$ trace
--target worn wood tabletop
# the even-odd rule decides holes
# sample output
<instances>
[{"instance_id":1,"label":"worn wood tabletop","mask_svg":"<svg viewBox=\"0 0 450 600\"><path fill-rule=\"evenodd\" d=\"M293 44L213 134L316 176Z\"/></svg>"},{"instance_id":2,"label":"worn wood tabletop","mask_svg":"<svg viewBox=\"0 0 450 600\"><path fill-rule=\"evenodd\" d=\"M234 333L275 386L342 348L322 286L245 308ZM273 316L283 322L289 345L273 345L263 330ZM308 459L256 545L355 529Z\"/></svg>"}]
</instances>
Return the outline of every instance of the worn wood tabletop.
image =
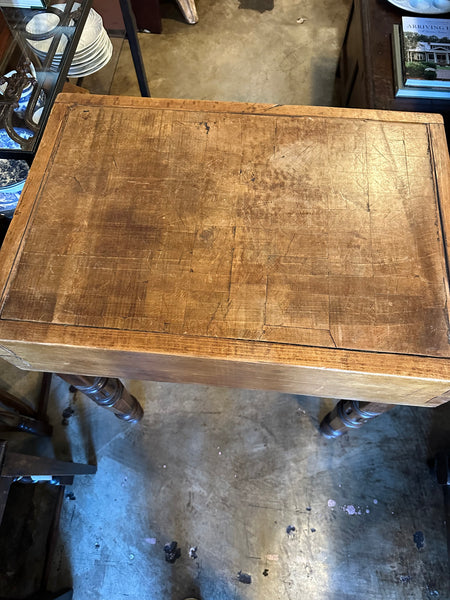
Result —
<instances>
[{"instance_id":1,"label":"worn wood tabletop","mask_svg":"<svg viewBox=\"0 0 450 600\"><path fill-rule=\"evenodd\" d=\"M0 280L2 293L0 321L1 354L8 360L27 369L209 383L387 402L435 405L450 399L450 361L446 232L449 228L449 162L442 121L439 115L304 107L61 94L57 100L1 253Z\"/></svg>"}]
</instances>

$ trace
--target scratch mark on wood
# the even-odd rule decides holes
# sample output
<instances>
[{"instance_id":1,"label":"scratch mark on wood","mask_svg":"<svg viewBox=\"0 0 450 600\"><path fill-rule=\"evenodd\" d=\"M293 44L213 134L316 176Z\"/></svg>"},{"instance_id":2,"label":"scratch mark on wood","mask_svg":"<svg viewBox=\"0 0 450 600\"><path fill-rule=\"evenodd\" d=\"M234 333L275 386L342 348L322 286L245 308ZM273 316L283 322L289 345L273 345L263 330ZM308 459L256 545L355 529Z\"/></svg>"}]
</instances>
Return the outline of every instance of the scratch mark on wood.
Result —
<instances>
[{"instance_id":1,"label":"scratch mark on wood","mask_svg":"<svg viewBox=\"0 0 450 600\"><path fill-rule=\"evenodd\" d=\"M232 274L234 261L235 246L236 232L236 226L232 227L233 240L233 244L231 250L230 267L228 280L228 295L227 302L229 303L231 299L232 278Z\"/></svg>"},{"instance_id":2,"label":"scratch mark on wood","mask_svg":"<svg viewBox=\"0 0 450 600\"><path fill-rule=\"evenodd\" d=\"M223 303L219 302L216 307L211 316L207 325L206 331L209 332L210 328L216 317L218 311L221 306L221 304Z\"/></svg>"},{"instance_id":3,"label":"scratch mark on wood","mask_svg":"<svg viewBox=\"0 0 450 600\"><path fill-rule=\"evenodd\" d=\"M275 108L281 107L285 105L282 104L277 104L273 105L267 108L264 112L267 112L274 109Z\"/></svg>"},{"instance_id":4,"label":"scratch mark on wood","mask_svg":"<svg viewBox=\"0 0 450 600\"><path fill-rule=\"evenodd\" d=\"M329 332L331 339L333 343L336 348L338 347L335 340L333 335L331 331L331 330L330 328Z\"/></svg>"},{"instance_id":5,"label":"scratch mark on wood","mask_svg":"<svg viewBox=\"0 0 450 600\"><path fill-rule=\"evenodd\" d=\"M77 183L81 191L84 192L84 189L81 183L77 177L75 176L73 176L74 181Z\"/></svg>"},{"instance_id":6,"label":"scratch mark on wood","mask_svg":"<svg viewBox=\"0 0 450 600\"><path fill-rule=\"evenodd\" d=\"M294 233L291 238L289 242L288 247L285 253L284 257L286 258L289 254L290 249L296 236L296 233Z\"/></svg>"},{"instance_id":7,"label":"scratch mark on wood","mask_svg":"<svg viewBox=\"0 0 450 600\"><path fill-rule=\"evenodd\" d=\"M268 295L268 279L269 279L268 275L266 276L265 293L264 305L263 316L263 320L262 335L264 332L264 328L266 324L267 309Z\"/></svg>"}]
</instances>

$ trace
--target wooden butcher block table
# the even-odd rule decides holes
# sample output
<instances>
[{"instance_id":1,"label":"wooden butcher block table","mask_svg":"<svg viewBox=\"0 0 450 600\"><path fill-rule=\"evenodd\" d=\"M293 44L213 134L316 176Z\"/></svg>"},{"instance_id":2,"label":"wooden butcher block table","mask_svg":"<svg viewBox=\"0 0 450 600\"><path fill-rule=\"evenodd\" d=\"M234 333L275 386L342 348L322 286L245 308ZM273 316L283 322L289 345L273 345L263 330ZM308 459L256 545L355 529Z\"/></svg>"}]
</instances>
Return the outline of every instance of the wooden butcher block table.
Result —
<instances>
[{"instance_id":1,"label":"wooden butcher block table","mask_svg":"<svg viewBox=\"0 0 450 600\"><path fill-rule=\"evenodd\" d=\"M2 357L20 368L69 374L201 383L287 392L378 403L436 406L450 400L449 296L446 234L450 229L449 159L441 116L426 114L326 108L61 94L57 100L1 253L0 281L1 287L0 340Z\"/></svg>"}]
</instances>

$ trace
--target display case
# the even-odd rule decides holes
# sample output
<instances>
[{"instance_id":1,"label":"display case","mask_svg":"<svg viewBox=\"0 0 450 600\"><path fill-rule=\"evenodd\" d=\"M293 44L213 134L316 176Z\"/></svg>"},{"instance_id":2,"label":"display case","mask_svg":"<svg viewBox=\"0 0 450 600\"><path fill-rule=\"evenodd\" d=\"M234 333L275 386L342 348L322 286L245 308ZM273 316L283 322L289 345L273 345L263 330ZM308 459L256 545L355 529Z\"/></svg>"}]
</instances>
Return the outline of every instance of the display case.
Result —
<instances>
[{"instance_id":1,"label":"display case","mask_svg":"<svg viewBox=\"0 0 450 600\"><path fill-rule=\"evenodd\" d=\"M46 10L34 9L2 8L3 33L2 54L0 58L0 158L22 158L31 162L39 143L50 111L56 96L62 89L82 31L92 4L92 0L59 0L50 4Z\"/></svg>"}]
</instances>

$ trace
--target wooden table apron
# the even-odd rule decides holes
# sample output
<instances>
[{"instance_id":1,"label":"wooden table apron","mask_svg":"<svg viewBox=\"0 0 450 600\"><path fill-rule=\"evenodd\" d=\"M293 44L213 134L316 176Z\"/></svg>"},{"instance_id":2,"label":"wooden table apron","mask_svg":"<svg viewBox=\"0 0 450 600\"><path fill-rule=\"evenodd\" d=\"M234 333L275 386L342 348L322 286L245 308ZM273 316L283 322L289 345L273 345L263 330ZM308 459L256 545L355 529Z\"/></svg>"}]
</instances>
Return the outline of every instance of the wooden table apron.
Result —
<instances>
[{"instance_id":1,"label":"wooden table apron","mask_svg":"<svg viewBox=\"0 0 450 600\"><path fill-rule=\"evenodd\" d=\"M435 406L450 400L447 246L445 232L449 230L449 160L441 116L427 114L309 107L61 94L57 99L15 215L1 251L0 356L23 369L220 385L377 402Z\"/></svg>"}]
</instances>

